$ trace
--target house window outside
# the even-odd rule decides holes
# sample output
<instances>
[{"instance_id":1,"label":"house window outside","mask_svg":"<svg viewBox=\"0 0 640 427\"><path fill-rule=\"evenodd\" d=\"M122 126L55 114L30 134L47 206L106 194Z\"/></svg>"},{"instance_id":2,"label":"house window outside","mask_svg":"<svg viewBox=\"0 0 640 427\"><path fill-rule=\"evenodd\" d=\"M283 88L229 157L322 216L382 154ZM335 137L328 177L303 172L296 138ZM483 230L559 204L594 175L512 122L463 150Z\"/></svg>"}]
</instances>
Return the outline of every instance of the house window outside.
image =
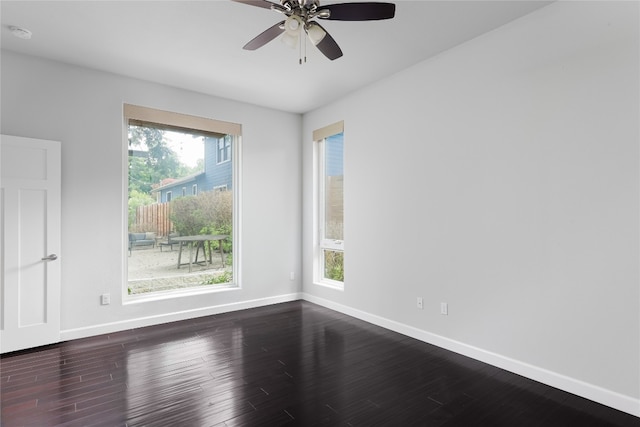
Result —
<instances>
[{"instance_id":1,"label":"house window outside","mask_svg":"<svg viewBox=\"0 0 640 427\"><path fill-rule=\"evenodd\" d=\"M127 275L124 288L125 301L143 298L159 298L214 291L218 289L239 286L238 251L237 238L239 231L238 193L239 159L231 150L239 150L240 126L236 124L124 104L124 115L128 138L126 145L129 150L128 192L129 208L127 262ZM223 148L229 160L216 169L219 140L227 141ZM177 239L188 236L194 243L183 243L181 254ZM221 240L204 239L211 235L229 236ZM190 260L189 244L193 245L193 260ZM173 198L173 192L182 196Z\"/></svg>"},{"instance_id":2,"label":"house window outside","mask_svg":"<svg viewBox=\"0 0 640 427\"><path fill-rule=\"evenodd\" d=\"M228 135L223 138L219 139L217 145L217 162L218 164L226 162L231 160L231 140Z\"/></svg>"},{"instance_id":3,"label":"house window outside","mask_svg":"<svg viewBox=\"0 0 640 427\"><path fill-rule=\"evenodd\" d=\"M316 155L318 175L316 180L317 208L317 241L314 282L342 288L344 284L344 162L344 141L343 124L341 122L314 132L314 139L316 143Z\"/></svg>"}]
</instances>

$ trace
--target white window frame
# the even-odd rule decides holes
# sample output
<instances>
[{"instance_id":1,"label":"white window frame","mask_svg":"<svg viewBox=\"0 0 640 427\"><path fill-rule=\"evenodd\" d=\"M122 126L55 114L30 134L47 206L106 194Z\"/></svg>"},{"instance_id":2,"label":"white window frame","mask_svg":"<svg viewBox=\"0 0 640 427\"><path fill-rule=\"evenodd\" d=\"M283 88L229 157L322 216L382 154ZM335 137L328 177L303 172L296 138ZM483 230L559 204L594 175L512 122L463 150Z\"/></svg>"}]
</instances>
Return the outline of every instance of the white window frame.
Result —
<instances>
[{"instance_id":1,"label":"white window frame","mask_svg":"<svg viewBox=\"0 0 640 427\"><path fill-rule=\"evenodd\" d=\"M165 202L170 202L172 199L172 191L167 191L165 194Z\"/></svg>"},{"instance_id":2,"label":"white window frame","mask_svg":"<svg viewBox=\"0 0 640 427\"><path fill-rule=\"evenodd\" d=\"M325 174L325 142L328 137L344 132L344 124L342 121L317 130L313 132L314 148L314 202L315 206L314 235L314 275L313 280L315 284L326 286L341 290L344 290L344 281L339 281L331 279L325 277L325 259L324 250L342 252L344 255L344 236L342 240L330 239L326 238L325 222L325 185L326 179Z\"/></svg>"},{"instance_id":3,"label":"white window frame","mask_svg":"<svg viewBox=\"0 0 640 427\"><path fill-rule=\"evenodd\" d=\"M193 184L192 187L191 195L197 195L197 184Z\"/></svg>"}]
</instances>

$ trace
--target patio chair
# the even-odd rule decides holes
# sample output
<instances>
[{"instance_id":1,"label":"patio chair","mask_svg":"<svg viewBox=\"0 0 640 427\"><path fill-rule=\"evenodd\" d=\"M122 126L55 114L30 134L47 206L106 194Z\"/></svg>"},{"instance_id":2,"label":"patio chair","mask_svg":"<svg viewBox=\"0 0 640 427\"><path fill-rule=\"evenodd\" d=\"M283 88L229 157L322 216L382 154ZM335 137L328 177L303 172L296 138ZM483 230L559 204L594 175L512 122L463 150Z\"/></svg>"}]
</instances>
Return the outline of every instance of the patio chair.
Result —
<instances>
[{"instance_id":1,"label":"patio chair","mask_svg":"<svg viewBox=\"0 0 640 427\"><path fill-rule=\"evenodd\" d=\"M174 243L175 244L179 244L179 243L172 240L173 237L178 237L180 233L170 233L167 237L167 241L163 241L158 243L161 253L163 247L169 246L169 247L172 252L173 248Z\"/></svg>"}]
</instances>

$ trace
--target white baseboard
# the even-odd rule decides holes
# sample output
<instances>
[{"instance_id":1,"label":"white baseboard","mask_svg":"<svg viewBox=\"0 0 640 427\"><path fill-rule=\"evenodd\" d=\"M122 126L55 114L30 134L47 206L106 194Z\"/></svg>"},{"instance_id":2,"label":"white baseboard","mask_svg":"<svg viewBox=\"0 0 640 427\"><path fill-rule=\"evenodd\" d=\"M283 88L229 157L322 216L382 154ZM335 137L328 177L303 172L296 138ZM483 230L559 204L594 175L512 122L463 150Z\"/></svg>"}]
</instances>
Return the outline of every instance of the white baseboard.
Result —
<instances>
[{"instance_id":1,"label":"white baseboard","mask_svg":"<svg viewBox=\"0 0 640 427\"><path fill-rule=\"evenodd\" d=\"M640 418L640 400L554 372L469 345L404 324L304 293L302 299L399 333L419 340L472 358L559 389L630 414Z\"/></svg>"},{"instance_id":2,"label":"white baseboard","mask_svg":"<svg viewBox=\"0 0 640 427\"><path fill-rule=\"evenodd\" d=\"M295 301L301 299L301 294L297 293L293 293L272 297L252 300L182 311L126 320L93 326L81 328L65 330L61 331L60 341L64 341L83 338L137 328L171 322L235 311L259 307L286 302Z\"/></svg>"}]
</instances>

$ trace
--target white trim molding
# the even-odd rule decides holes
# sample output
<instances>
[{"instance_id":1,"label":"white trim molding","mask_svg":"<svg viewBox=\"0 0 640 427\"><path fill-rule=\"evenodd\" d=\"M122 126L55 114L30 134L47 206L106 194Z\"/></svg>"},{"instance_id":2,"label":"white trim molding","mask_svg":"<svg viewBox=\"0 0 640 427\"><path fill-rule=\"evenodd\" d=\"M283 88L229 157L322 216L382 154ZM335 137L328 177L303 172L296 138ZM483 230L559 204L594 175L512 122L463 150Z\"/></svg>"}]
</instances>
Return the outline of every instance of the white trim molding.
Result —
<instances>
[{"instance_id":1,"label":"white trim molding","mask_svg":"<svg viewBox=\"0 0 640 427\"><path fill-rule=\"evenodd\" d=\"M287 302L295 301L301 299L300 293L292 293L271 297L195 309L156 315L92 326L61 331L61 341L85 338L98 335L113 333L125 330L196 318L206 316L260 307Z\"/></svg>"}]
</instances>

